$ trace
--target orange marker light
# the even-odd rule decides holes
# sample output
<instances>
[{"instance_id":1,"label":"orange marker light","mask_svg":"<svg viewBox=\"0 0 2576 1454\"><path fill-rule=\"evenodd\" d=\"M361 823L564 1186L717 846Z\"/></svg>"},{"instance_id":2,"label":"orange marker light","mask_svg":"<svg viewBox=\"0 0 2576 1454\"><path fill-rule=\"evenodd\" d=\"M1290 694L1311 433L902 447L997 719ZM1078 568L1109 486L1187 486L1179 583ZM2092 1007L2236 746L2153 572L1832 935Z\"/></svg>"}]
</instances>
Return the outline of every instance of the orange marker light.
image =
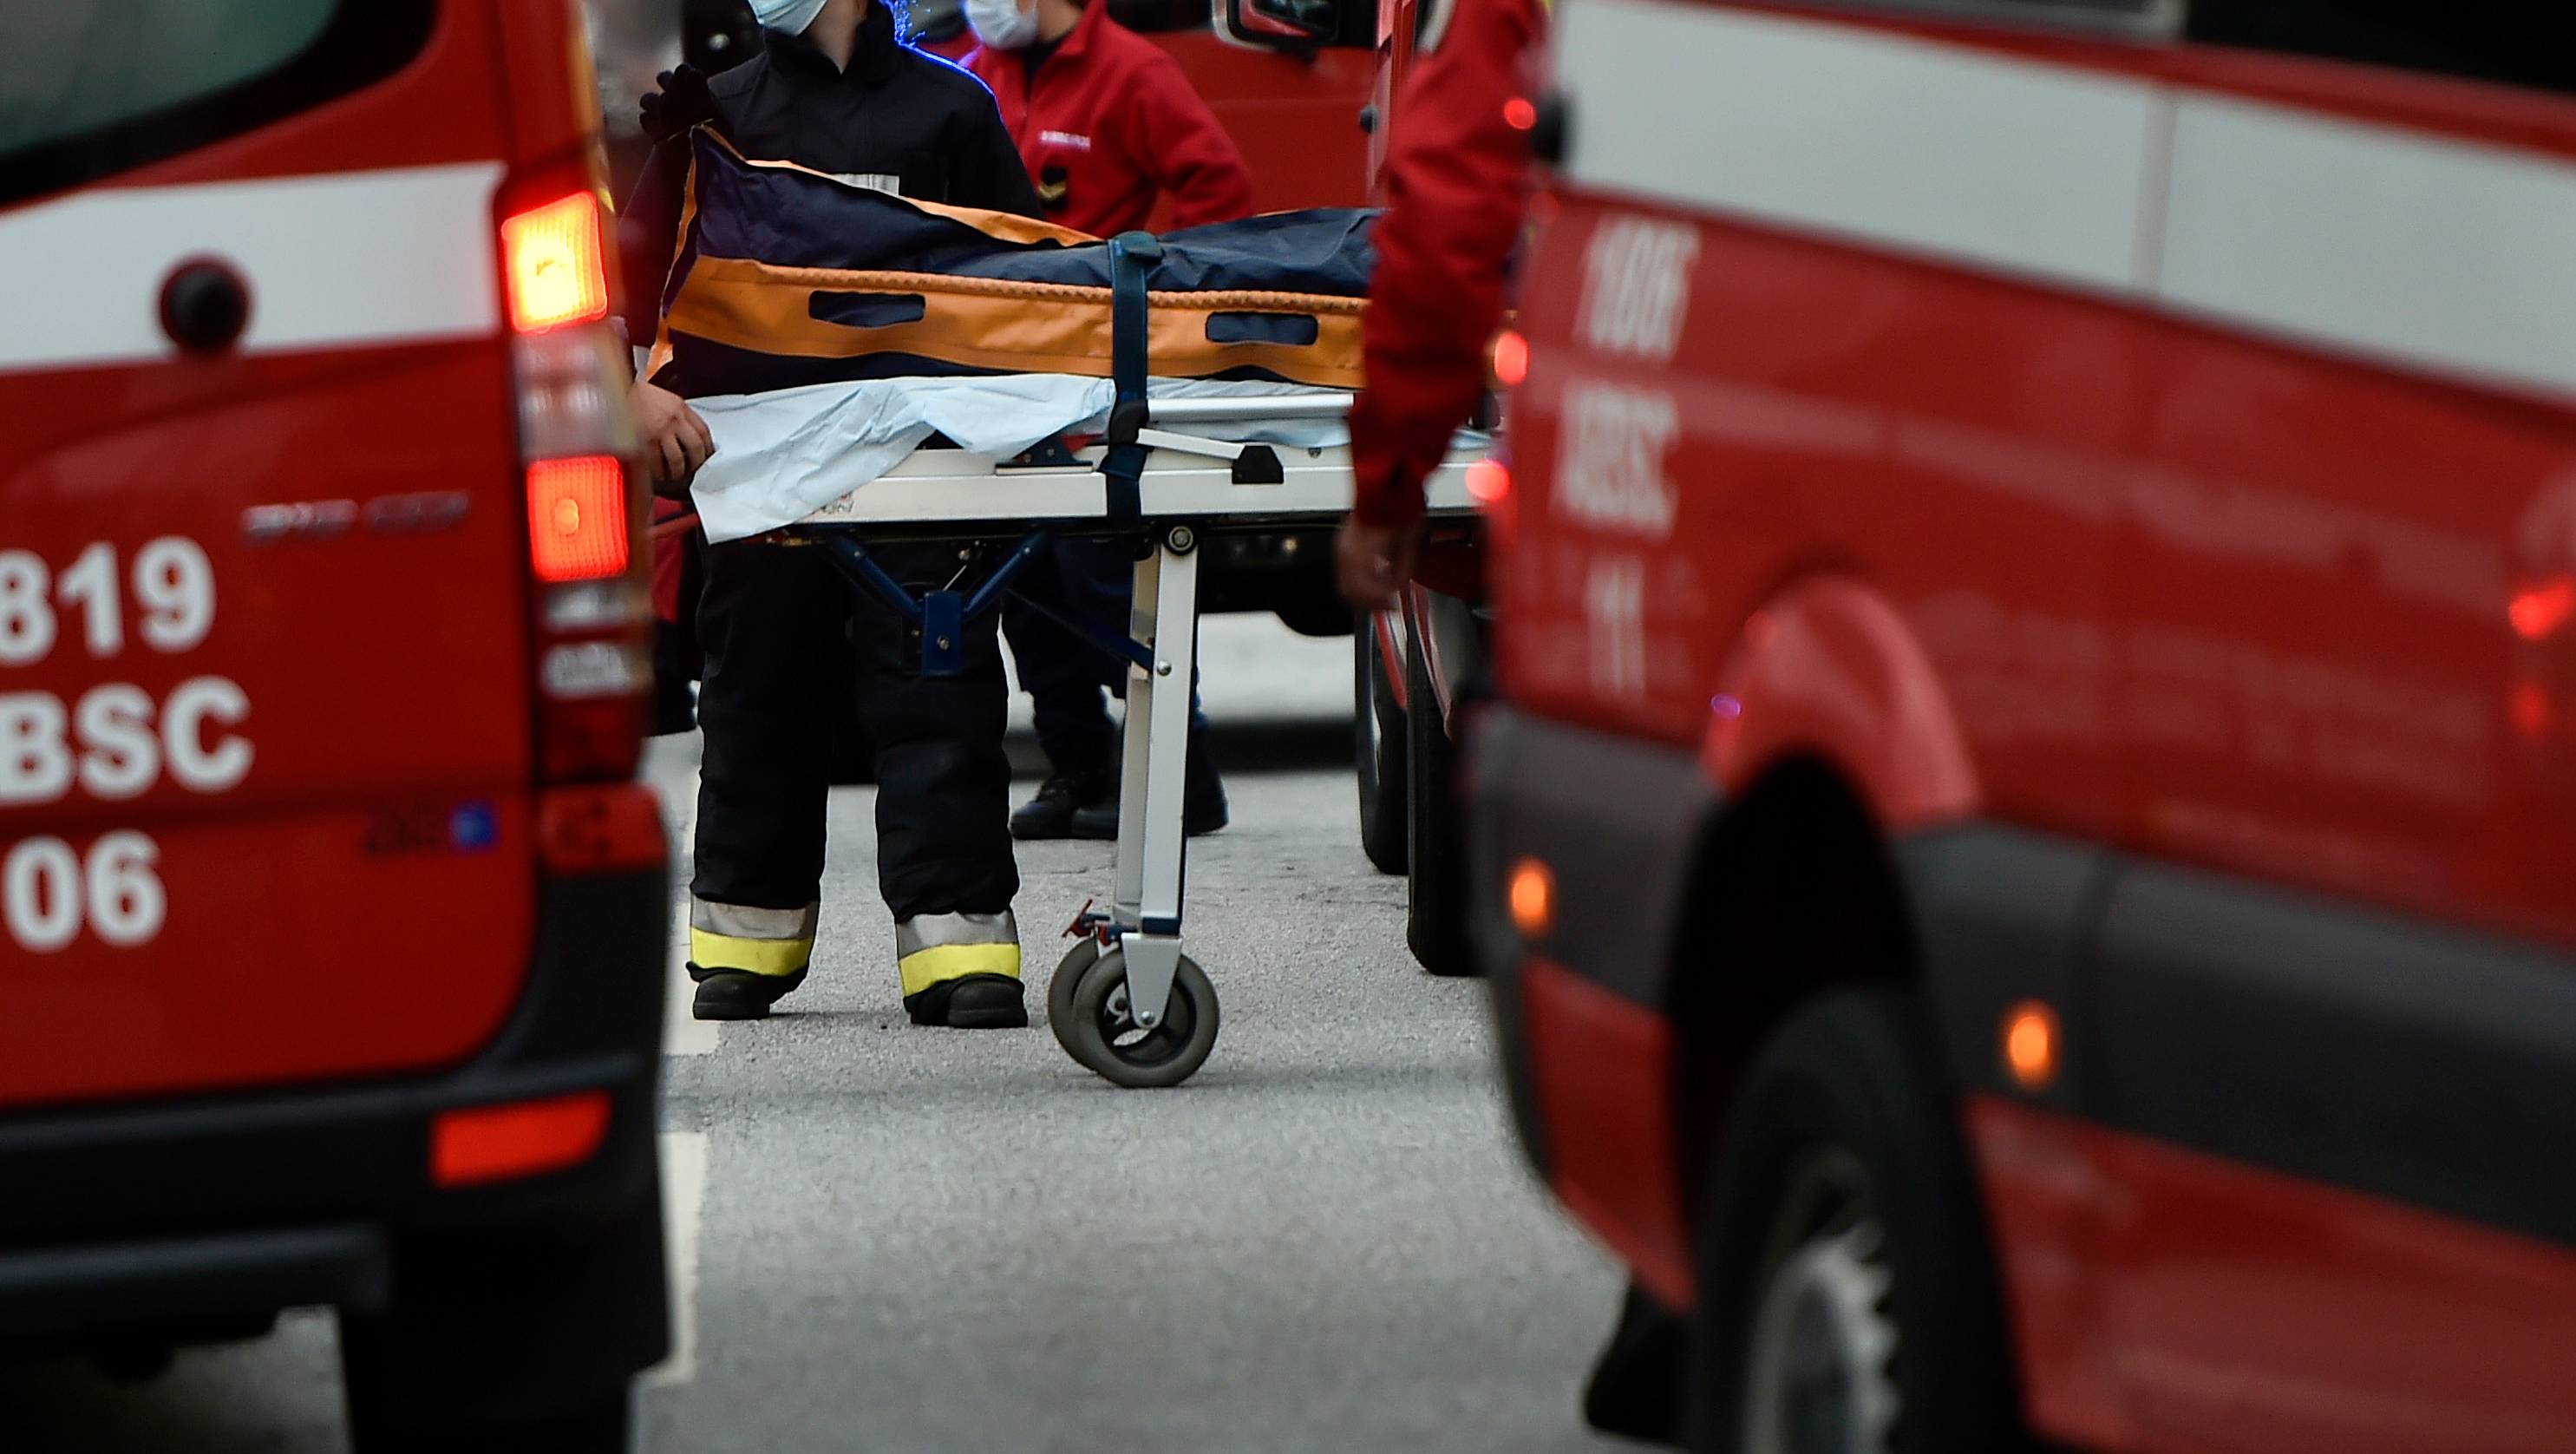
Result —
<instances>
[{"instance_id":1,"label":"orange marker light","mask_svg":"<svg viewBox=\"0 0 2576 1454\"><path fill-rule=\"evenodd\" d=\"M2539 641L2551 635L2576 616L2576 579L2562 574L2542 584L2515 590L2508 603L2508 617L2513 630L2526 641Z\"/></svg>"},{"instance_id":2,"label":"orange marker light","mask_svg":"<svg viewBox=\"0 0 2576 1454\"><path fill-rule=\"evenodd\" d=\"M1525 939L1534 941L1545 937L1554 927L1554 877L1547 865L1535 858L1522 858L1511 868L1507 881L1507 905L1509 916L1517 932Z\"/></svg>"},{"instance_id":3,"label":"orange marker light","mask_svg":"<svg viewBox=\"0 0 2576 1454\"><path fill-rule=\"evenodd\" d=\"M1534 103L1525 97L1515 97L1507 101L1503 109L1503 115L1507 125L1517 131L1528 131L1534 128L1536 119L1536 109Z\"/></svg>"},{"instance_id":4,"label":"orange marker light","mask_svg":"<svg viewBox=\"0 0 2576 1454\"><path fill-rule=\"evenodd\" d=\"M605 318L609 309L599 202L585 191L515 215L502 222L500 231L512 326L521 333L537 332L565 324Z\"/></svg>"},{"instance_id":5,"label":"orange marker light","mask_svg":"<svg viewBox=\"0 0 2576 1454\"><path fill-rule=\"evenodd\" d=\"M1527 376L1530 355L1526 339L1515 330L1504 330L1496 335L1491 348L1491 369L1494 379L1506 388L1518 387Z\"/></svg>"},{"instance_id":6,"label":"orange marker light","mask_svg":"<svg viewBox=\"0 0 2576 1454\"><path fill-rule=\"evenodd\" d=\"M602 455L537 461L527 469L529 542L532 570L542 582L559 583L616 576L626 570L629 550L622 465L615 457Z\"/></svg>"},{"instance_id":7,"label":"orange marker light","mask_svg":"<svg viewBox=\"0 0 2576 1454\"><path fill-rule=\"evenodd\" d=\"M2005 1064L2014 1081L2025 1091L2042 1091L2055 1081L2059 1067L2060 1043L2059 1021L2052 1008L2036 1000L2025 1000L2014 1005L2003 1018L2002 1047Z\"/></svg>"},{"instance_id":8,"label":"orange marker light","mask_svg":"<svg viewBox=\"0 0 2576 1454\"><path fill-rule=\"evenodd\" d=\"M431 1173L438 1187L459 1187L538 1174L579 1164L595 1154L604 1140L610 1115L609 1097L603 1092L589 1091L537 1101L447 1111L436 1117L431 1130Z\"/></svg>"}]
</instances>

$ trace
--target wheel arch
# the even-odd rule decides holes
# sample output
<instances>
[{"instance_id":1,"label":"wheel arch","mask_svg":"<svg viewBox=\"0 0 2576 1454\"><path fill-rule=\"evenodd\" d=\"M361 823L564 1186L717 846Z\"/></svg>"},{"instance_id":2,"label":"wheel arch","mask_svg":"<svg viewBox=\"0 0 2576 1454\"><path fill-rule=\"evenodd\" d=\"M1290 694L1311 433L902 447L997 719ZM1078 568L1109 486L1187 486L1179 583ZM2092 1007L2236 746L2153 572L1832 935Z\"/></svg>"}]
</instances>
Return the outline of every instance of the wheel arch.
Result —
<instances>
[{"instance_id":1,"label":"wheel arch","mask_svg":"<svg viewBox=\"0 0 2576 1454\"><path fill-rule=\"evenodd\" d=\"M1684 879L1689 932L1673 944L1666 1012L1672 1035L1672 1159L1685 1227L1697 1227L1709 1164L1722 1139L1735 1088L1744 1069L1779 1024L1808 1001L1837 989L1868 984L1920 985L1925 977L1911 908L1886 824L1872 809L1865 784L1848 764L1822 752L1780 753L1712 812Z\"/></svg>"},{"instance_id":2,"label":"wheel arch","mask_svg":"<svg viewBox=\"0 0 2576 1454\"><path fill-rule=\"evenodd\" d=\"M1816 573L1791 581L1749 614L1719 679L1701 755L1702 767L1724 795L1738 797L1779 764L1813 757L1830 761L1871 813L1896 832L1975 815L1983 799L1978 776L1955 712L1929 654L1899 610L1869 583L1843 573Z\"/></svg>"}]
</instances>

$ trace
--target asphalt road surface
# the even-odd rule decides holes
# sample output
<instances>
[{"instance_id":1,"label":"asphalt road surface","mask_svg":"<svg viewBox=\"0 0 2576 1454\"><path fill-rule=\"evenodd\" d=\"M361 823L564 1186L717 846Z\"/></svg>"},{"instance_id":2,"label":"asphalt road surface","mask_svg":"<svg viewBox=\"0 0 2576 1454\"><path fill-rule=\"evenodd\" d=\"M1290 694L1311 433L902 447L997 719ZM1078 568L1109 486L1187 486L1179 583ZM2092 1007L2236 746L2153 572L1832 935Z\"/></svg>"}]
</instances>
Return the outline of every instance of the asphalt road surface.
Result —
<instances>
[{"instance_id":1,"label":"asphalt road surface","mask_svg":"<svg viewBox=\"0 0 2576 1454\"><path fill-rule=\"evenodd\" d=\"M1482 985L1434 981L1414 969L1401 944L1402 884L1372 872L1358 849L1348 753L1349 643L1296 638L1267 618L1222 617L1204 629L1207 691L1235 821L1190 852L1190 940L1221 996L1224 1033L1207 1067L1173 1092L1119 1091L1068 1061L1046 1031L967 1033L914 1029L905 1022L873 866L872 790L836 791L823 937L812 978L767 1022L715 1028L686 1020L683 980L670 1035L664 1143L681 1345L642 1398L643 1448L661 1451L1552 1451L1622 1448L1579 1429L1575 1389L1616 1305L1616 1273L1541 1195L1512 1144L1492 1066ZM331 1318L308 1312L260 1343L190 1352L152 1383L120 1386L81 1362L0 1367L0 1449L315 1454L343 1449ZM1108 845L1025 845L1020 909L1036 1014L1057 952L1054 928L1109 882ZM695 773L694 740L658 742L648 765L684 855Z\"/></svg>"}]
</instances>

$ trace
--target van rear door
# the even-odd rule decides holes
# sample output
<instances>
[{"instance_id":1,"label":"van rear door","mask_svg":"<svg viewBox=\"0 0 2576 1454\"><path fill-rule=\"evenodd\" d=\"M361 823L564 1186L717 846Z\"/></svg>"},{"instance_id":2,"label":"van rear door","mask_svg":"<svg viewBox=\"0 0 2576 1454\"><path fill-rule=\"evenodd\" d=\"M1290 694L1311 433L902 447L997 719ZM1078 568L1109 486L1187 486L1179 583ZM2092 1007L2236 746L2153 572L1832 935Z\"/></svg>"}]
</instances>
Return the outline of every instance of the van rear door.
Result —
<instances>
[{"instance_id":1,"label":"van rear door","mask_svg":"<svg viewBox=\"0 0 2576 1454\"><path fill-rule=\"evenodd\" d=\"M494 213L510 134L501 48L485 5L425 0L96 0L0 7L0 672L0 1107L394 1072L460 1060L493 1035L518 995L530 949L533 903L528 544Z\"/></svg>"}]
</instances>

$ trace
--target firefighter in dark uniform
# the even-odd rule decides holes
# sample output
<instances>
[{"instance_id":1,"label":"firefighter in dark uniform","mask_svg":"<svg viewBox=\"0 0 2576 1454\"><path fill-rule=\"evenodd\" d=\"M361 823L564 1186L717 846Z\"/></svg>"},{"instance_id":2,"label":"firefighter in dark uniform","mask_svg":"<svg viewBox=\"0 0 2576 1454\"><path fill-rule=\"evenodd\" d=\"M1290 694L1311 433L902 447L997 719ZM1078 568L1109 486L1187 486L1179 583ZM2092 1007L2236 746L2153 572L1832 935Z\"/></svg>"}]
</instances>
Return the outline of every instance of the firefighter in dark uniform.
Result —
<instances>
[{"instance_id":1,"label":"firefighter in dark uniform","mask_svg":"<svg viewBox=\"0 0 2576 1454\"><path fill-rule=\"evenodd\" d=\"M921 676L917 636L897 612L857 594L814 548L753 540L710 546L698 620L706 661L698 709L704 737L691 909L690 964L698 1019L757 1019L806 976L819 920L834 691L854 677L861 721L876 748L880 889L894 917L903 1000L915 1023L964 1027L1025 1026L1004 742L1006 689L993 619L970 624L961 675ZM1040 205L990 93L964 72L905 47L882 0L757 0L767 53L708 80L690 69L672 73L645 105L647 130L662 139L620 222L633 340L649 340L673 250L685 180L687 128L705 120L750 158L787 161L923 201L1039 216ZM637 383L636 407L659 490L682 489L713 447L704 425L664 378ZM874 554L914 588L945 586L961 569L955 546L883 546Z\"/></svg>"}]
</instances>

